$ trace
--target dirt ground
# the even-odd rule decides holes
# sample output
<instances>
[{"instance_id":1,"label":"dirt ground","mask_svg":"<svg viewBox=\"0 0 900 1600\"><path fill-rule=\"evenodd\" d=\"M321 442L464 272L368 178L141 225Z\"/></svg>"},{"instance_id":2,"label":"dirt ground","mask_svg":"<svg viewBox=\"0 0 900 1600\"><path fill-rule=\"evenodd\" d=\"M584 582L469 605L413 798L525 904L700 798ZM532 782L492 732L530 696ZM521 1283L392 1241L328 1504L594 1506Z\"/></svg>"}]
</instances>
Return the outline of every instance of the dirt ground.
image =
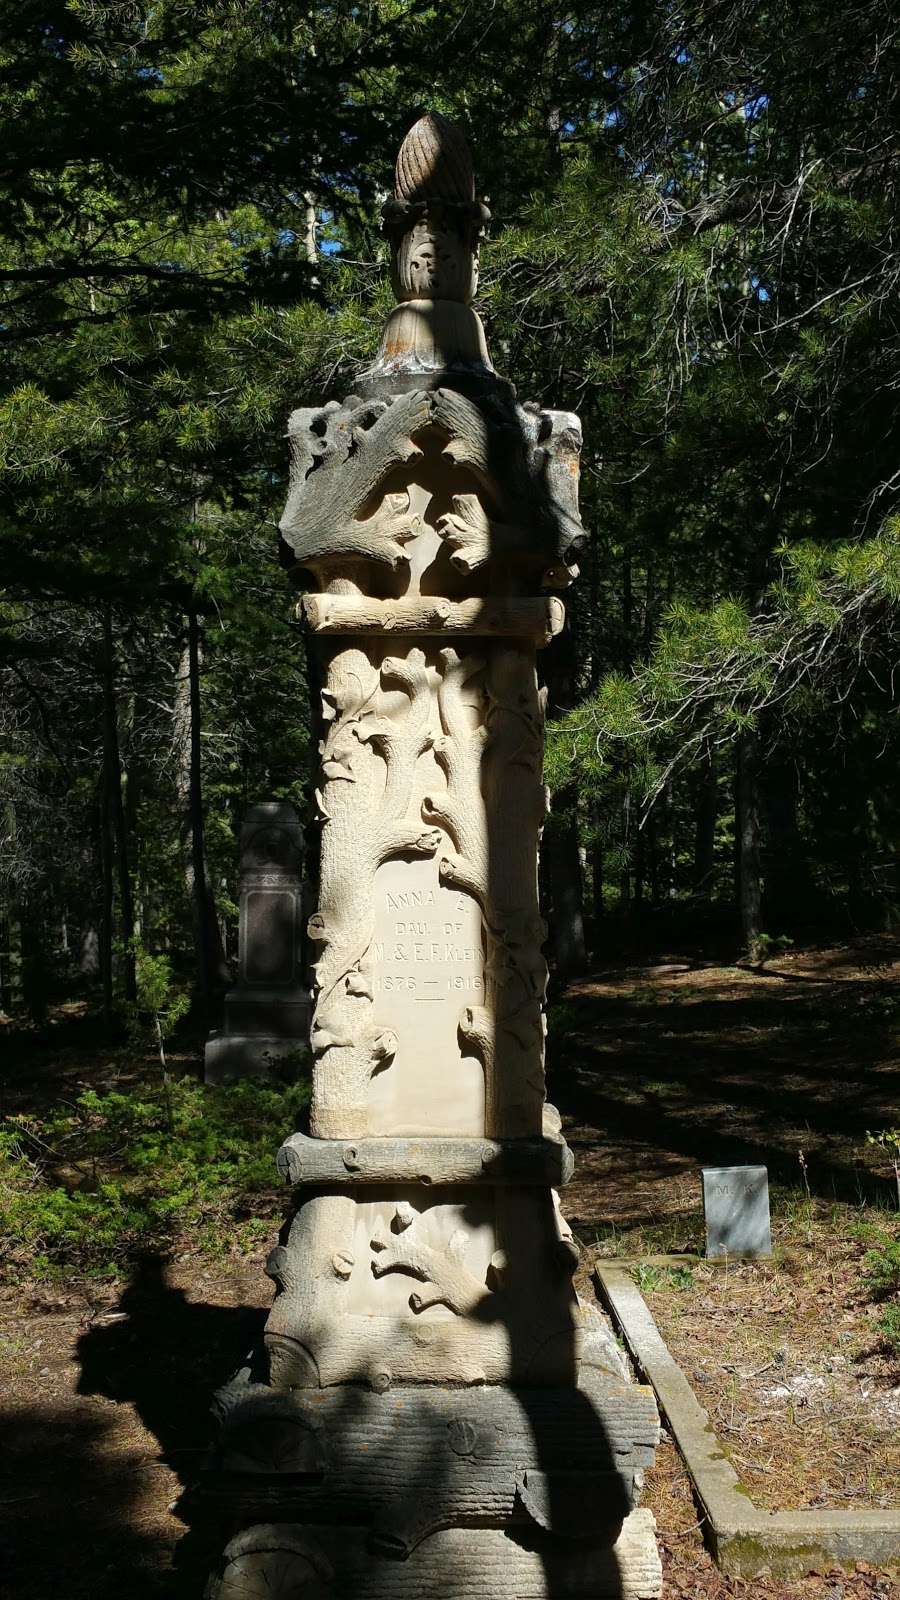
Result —
<instances>
[{"instance_id":1,"label":"dirt ground","mask_svg":"<svg viewBox=\"0 0 900 1600\"><path fill-rule=\"evenodd\" d=\"M808 1234L798 1240L795 1219L776 1223L775 1263L669 1271L642 1270L645 1295L667 1344L712 1417L717 1436L755 1502L768 1509L892 1507L900 1498L900 1358L885 1351L873 1325L873 1307L860 1279L861 1244L835 1242L829 1217L819 1224L813 1212ZM659 1286L647 1291L647 1279Z\"/></svg>"},{"instance_id":2,"label":"dirt ground","mask_svg":"<svg viewBox=\"0 0 900 1600\"><path fill-rule=\"evenodd\" d=\"M883 1351L872 1322L877 1312L861 1280L869 1229L894 1223L896 1200L893 1171L866 1140L866 1131L896 1124L900 1093L900 943L883 939L845 948L788 952L755 971L665 955L652 966L609 970L571 987L556 1009L549 1077L578 1164L563 1203L583 1250L579 1284L588 1293L597 1257L645 1258L663 1252L702 1252L704 1235L699 1170L703 1164L760 1163L768 1167L772 1184L773 1262L765 1265L639 1269L638 1276L662 1332L713 1419L719 1438L757 1504L771 1508L893 1506L900 1504L900 1361ZM815 1574L793 1585L759 1579L748 1586L722 1578L704 1550L686 1474L672 1442L664 1442L644 1497L657 1516L669 1594L709 1597L745 1593L838 1600L864 1594L900 1595L900 1584L883 1573Z\"/></svg>"},{"instance_id":3,"label":"dirt ground","mask_svg":"<svg viewBox=\"0 0 900 1600\"><path fill-rule=\"evenodd\" d=\"M865 1141L866 1130L896 1123L900 1070L897 1046L898 945L882 944L780 957L761 974L677 959L601 973L573 987L556 1009L549 1067L551 1096L561 1108L579 1168L563 1202L583 1247L582 1284L597 1253L634 1257L699 1245L701 1233L698 1168L703 1162L761 1161L772 1175L776 1260L768 1268L694 1269L690 1283L663 1279L647 1290L655 1312L761 1505L898 1503L895 1387L900 1381L874 1348L858 1270L865 1244L850 1233L891 1201L890 1175ZM2 1585L14 1600L41 1600L64 1589L68 1600L197 1600L210 1553L195 1520L191 1489L208 1440L208 1398L239 1362L261 1325L269 1297L260 1254L205 1261L186 1239L174 1260L146 1259L127 1284L8 1287L0 1293L0 1363L3 1373L0 1554ZM857 1600L900 1596L900 1584L863 1566L851 1575L816 1573L798 1583L723 1579L705 1551L686 1475L671 1442L663 1443L644 1498L657 1515L668 1595L710 1600L747 1593L777 1600ZM799 1149L804 1151L811 1196L800 1186Z\"/></svg>"}]
</instances>

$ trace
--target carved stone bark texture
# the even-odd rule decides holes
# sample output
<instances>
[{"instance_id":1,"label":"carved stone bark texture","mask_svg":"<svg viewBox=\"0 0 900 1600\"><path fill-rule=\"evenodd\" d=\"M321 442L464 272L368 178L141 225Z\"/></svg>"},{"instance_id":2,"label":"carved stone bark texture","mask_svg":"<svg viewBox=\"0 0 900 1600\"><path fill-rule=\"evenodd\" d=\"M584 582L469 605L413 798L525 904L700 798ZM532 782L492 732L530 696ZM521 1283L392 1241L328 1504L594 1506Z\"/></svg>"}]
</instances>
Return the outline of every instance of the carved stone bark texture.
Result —
<instances>
[{"instance_id":1,"label":"carved stone bark texture","mask_svg":"<svg viewBox=\"0 0 900 1600\"><path fill-rule=\"evenodd\" d=\"M657 1600L663 1589L652 1514L644 1510L631 1513L614 1543L563 1542L546 1535L520 1538L494 1530L450 1529L435 1534L405 1562L377 1556L360 1530L262 1523L238 1536L226 1550L221 1570L212 1577L206 1600L369 1600L423 1600L423 1596L441 1596L443 1600L587 1600Z\"/></svg>"},{"instance_id":2,"label":"carved stone bark texture","mask_svg":"<svg viewBox=\"0 0 900 1600\"><path fill-rule=\"evenodd\" d=\"M537 1187L465 1190L443 1185L434 1191L411 1188L320 1194L304 1201L295 1215L286 1244L273 1250L267 1268L279 1288L266 1328L271 1377L276 1386L304 1388L356 1382L382 1390L394 1383L415 1382L561 1384L575 1382L585 1326L570 1281L575 1262L570 1242L562 1234L551 1192Z\"/></svg>"},{"instance_id":3,"label":"carved stone bark texture","mask_svg":"<svg viewBox=\"0 0 900 1600\"><path fill-rule=\"evenodd\" d=\"M423 1136L404 1139L377 1137L347 1141L311 1138L300 1132L292 1134L278 1151L277 1166L284 1181L296 1185L324 1185L352 1181L355 1186L377 1184L396 1180L429 1186L435 1184L451 1185L476 1182L490 1185L513 1184L562 1185L570 1179L575 1164L566 1142L547 1126L546 1106L542 1139L491 1140L480 1138Z\"/></svg>"},{"instance_id":4,"label":"carved stone bark texture","mask_svg":"<svg viewBox=\"0 0 900 1600\"><path fill-rule=\"evenodd\" d=\"M334 634L411 634L423 636L468 633L477 636L509 635L541 646L548 644L564 625L565 613L561 602L554 597L493 598L452 601L443 597L415 596L383 600L341 593L305 596L302 608L303 618L312 632Z\"/></svg>"},{"instance_id":5,"label":"carved stone bark texture","mask_svg":"<svg viewBox=\"0 0 900 1600\"><path fill-rule=\"evenodd\" d=\"M543 999L546 981L536 879L537 839L546 806L541 776L543 709L530 646L484 641L484 648L341 649L332 656L322 702L327 731L322 746L320 902L308 930L319 946L312 1042L315 1058L312 1130L319 1137L346 1138L376 1132L398 1134L484 1133L497 1138L539 1136L543 1102ZM463 997L451 1020L460 1055L480 1058L484 1073L483 1124L475 1127L465 1110L456 1125L405 1117L402 1125L383 1126L372 1110L370 1086L375 1073L389 1073L399 1046L393 1019L398 994L415 996L420 1075L427 1075L429 1045L457 995ZM479 909L478 947L457 937L469 900ZM430 880L407 870L415 858L437 860ZM375 939L379 906L388 910L386 937ZM448 969L466 967L458 981Z\"/></svg>"},{"instance_id":6,"label":"carved stone bark texture","mask_svg":"<svg viewBox=\"0 0 900 1600\"><path fill-rule=\"evenodd\" d=\"M517 1391L498 1386L462 1391L439 1386L399 1387L382 1394L359 1392L348 1405L345 1391L285 1392L237 1380L219 1395L220 1437L213 1466L215 1490L245 1522L287 1520L366 1525L372 1544L403 1559L435 1531L448 1525L541 1528L568 1539L609 1527L610 1543L639 1498L643 1469L651 1463L660 1428L652 1393L607 1370L587 1369L578 1388Z\"/></svg>"},{"instance_id":7,"label":"carved stone bark texture","mask_svg":"<svg viewBox=\"0 0 900 1600\"><path fill-rule=\"evenodd\" d=\"M342 405L298 410L290 418L291 489L280 527L286 564L313 572L324 586L335 577L348 577L356 586L388 581L391 573L402 585L409 568L408 544L423 532L422 519L410 508L409 488L429 438L437 445L443 468L455 470L458 482L434 524L456 570L469 576L485 569L494 581L500 572L554 588L570 583L584 535L578 513L577 490L581 429L575 415L516 406L497 394L471 398L446 387L416 389L385 399L352 397ZM502 594L505 583L492 581L487 592Z\"/></svg>"}]
</instances>

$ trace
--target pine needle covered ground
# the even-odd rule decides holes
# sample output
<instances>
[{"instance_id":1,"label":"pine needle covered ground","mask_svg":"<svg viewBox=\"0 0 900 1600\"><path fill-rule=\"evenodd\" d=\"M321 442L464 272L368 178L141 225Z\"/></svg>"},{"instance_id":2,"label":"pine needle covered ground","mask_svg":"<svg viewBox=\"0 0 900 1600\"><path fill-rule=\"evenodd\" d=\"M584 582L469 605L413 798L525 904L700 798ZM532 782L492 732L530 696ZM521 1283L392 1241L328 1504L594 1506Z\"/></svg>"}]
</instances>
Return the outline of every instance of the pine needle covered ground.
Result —
<instances>
[{"instance_id":1,"label":"pine needle covered ground","mask_svg":"<svg viewBox=\"0 0 900 1600\"><path fill-rule=\"evenodd\" d=\"M580 1282L587 1291L598 1254L632 1258L654 1311L759 1504L880 1505L896 1494L899 1361L878 1327L894 1291L871 1267L899 1234L889 1151L866 1140L897 1104L898 944L886 938L848 948L782 954L755 970L664 952L653 965L613 966L570 988L552 1016L550 1076L579 1165L564 1202L583 1247ZM6 1246L0 1314L6 1445L2 1497L17 1600L43 1600L64 1569L71 1600L114 1600L126 1579L133 1600L177 1600L200 1593L208 1553L195 1526L191 1489L209 1439L208 1400L258 1335L270 1297L263 1268L284 1207L271 1155L300 1112L301 1089L207 1091L197 1082L198 1058L176 1051L172 1065L176 1132L167 1149L155 1064L129 1048L97 1050L84 1034L90 1023L62 1013L41 1034L6 1031L5 1141L30 1155L9 1156L0 1201L21 1230ZM817 1574L793 1584L725 1580L705 1552L686 1475L672 1444L663 1441L646 1496L658 1518L669 1594L707 1600L752 1593L768 1600L873 1600L896 1592L882 1573ZM698 1167L706 1160L766 1162L773 1181L774 1263L765 1267L658 1269L644 1260L662 1251L696 1249L702 1238ZM128 1192L141 1221L110 1247L101 1222L25 1241L22 1221L75 1198L97 1206L105 1190ZM34 1526L53 1527L53 1540L34 1539Z\"/></svg>"}]
</instances>

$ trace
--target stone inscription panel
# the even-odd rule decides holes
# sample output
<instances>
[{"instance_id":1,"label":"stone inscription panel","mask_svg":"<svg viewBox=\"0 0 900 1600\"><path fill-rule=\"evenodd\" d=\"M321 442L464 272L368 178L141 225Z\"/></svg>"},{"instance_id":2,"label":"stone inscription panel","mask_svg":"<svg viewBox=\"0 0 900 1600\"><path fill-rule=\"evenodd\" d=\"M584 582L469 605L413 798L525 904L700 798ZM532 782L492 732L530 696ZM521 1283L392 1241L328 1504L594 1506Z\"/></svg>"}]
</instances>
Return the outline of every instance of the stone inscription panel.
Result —
<instances>
[{"instance_id":1,"label":"stone inscription panel","mask_svg":"<svg viewBox=\"0 0 900 1600\"><path fill-rule=\"evenodd\" d=\"M242 933L243 976L246 982L258 984L289 984L295 976L296 891L262 888L246 892Z\"/></svg>"},{"instance_id":2,"label":"stone inscription panel","mask_svg":"<svg viewBox=\"0 0 900 1600\"><path fill-rule=\"evenodd\" d=\"M481 1060L473 1054L464 1054L457 1025L463 1008L484 1005L484 962L481 912L473 898L439 883L437 860L407 861L392 860L379 869L375 881L375 928L373 974L374 1018L397 1034L398 1048L392 1064L376 1074L371 1083L371 1132L386 1134L482 1134L484 1130L484 1085Z\"/></svg>"}]
</instances>

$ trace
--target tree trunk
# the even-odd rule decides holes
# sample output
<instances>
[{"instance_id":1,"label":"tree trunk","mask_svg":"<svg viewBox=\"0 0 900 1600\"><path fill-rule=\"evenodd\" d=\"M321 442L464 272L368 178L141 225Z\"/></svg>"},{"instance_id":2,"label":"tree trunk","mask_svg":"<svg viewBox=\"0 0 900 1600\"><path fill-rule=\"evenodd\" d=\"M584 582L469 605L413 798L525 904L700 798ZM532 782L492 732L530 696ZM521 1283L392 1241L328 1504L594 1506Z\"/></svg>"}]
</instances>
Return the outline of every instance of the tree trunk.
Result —
<instances>
[{"instance_id":1,"label":"tree trunk","mask_svg":"<svg viewBox=\"0 0 900 1600\"><path fill-rule=\"evenodd\" d=\"M704 762L696 778L695 797L695 818L693 884L695 894L708 901L711 896L715 867L715 832L717 817L717 777L715 759L711 754Z\"/></svg>"},{"instance_id":2,"label":"tree trunk","mask_svg":"<svg viewBox=\"0 0 900 1600\"><path fill-rule=\"evenodd\" d=\"M736 833L738 841L738 878L740 913L744 946L752 961L758 961L763 953L762 933L760 787L760 764L758 734L748 729L739 737L736 753Z\"/></svg>"},{"instance_id":3,"label":"tree trunk","mask_svg":"<svg viewBox=\"0 0 900 1600\"><path fill-rule=\"evenodd\" d=\"M645 873L649 889L649 899L651 907L657 908L664 895L665 876L666 818L665 790L650 811L644 823L645 843L644 847Z\"/></svg>"},{"instance_id":4,"label":"tree trunk","mask_svg":"<svg viewBox=\"0 0 900 1600\"><path fill-rule=\"evenodd\" d=\"M623 559L622 582L622 618L623 632L625 636L625 647L626 659L631 659L631 631L633 623L633 605L632 566L630 557L626 555Z\"/></svg>"},{"instance_id":5,"label":"tree trunk","mask_svg":"<svg viewBox=\"0 0 900 1600\"><path fill-rule=\"evenodd\" d=\"M11 1016L14 1002L13 993L12 926L12 920L8 906L4 906L0 916L0 1012Z\"/></svg>"},{"instance_id":6,"label":"tree trunk","mask_svg":"<svg viewBox=\"0 0 900 1600\"><path fill-rule=\"evenodd\" d=\"M630 792L626 791L623 808L622 843L622 865L620 874L619 893L619 911L627 916L630 912L631 902L631 859L630 852L631 848L630 831Z\"/></svg>"},{"instance_id":7,"label":"tree trunk","mask_svg":"<svg viewBox=\"0 0 900 1600\"><path fill-rule=\"evenodd\" d=\"M132 911L135 945L142 943L144 926L142 880L142 855L138 813L138 783L136 766L132 765L127 771L124 796L125 837L130 841L134 841L134 848L131 857L131 882L133 901Z\"/></svg>"},{"instance_id":8,"label":"tree trunk","mask_svg":"<svg viewBox=\"0 0 900 1600\"><path fill-rule=\"evenodd\" d=\"M99 960L103 1000L103 1014L107 1025L111 1024L113 1004L113 975L112 966L114 893L113 884L113 849L109 800L109 788L106 778L106 759L99 783L99 803L98 836L102 890L99 947Z\"/></svg>"},{"instance_id":9,"label":"tree trunk","mask_svg":"<svg viewBox=\"0 0 900 1600\"><path fill-rule=\"evenodd\" d=\"M82 928L80 938L80 948L78 969L81 976L89 979L96 978L100 972L100 935L92 922Z\"/></svg>"},{"instance_id":10,"label":"tree trunk","mask_svg":"<svg viewBox=\"0 0 900 1600\"><path fill-rule=\"evenodd\" d=\"M307 263L313 266L318 265L317 230L317 212L314 195L310 190L303 193L305 221L304 248Z\"/></svg>"},{"instance_id":11,"label":"tree trunk","mask_svg":"<svg viewBox=\"0 0 900 1600\"><path fill-rule=\"evenodd\" d=\"M48 1008L48 982L49 976L46 943L46 926L41 905L31 900L25 900L20 909L21 977L23 999L28 1013L32 1020L39 1025L46 1019Z\"/></svg>"},{"instance_id":12,"label":"tree trunk","mask_svg":"<svg viewBox=\"0 0 900 1600\"><path fill-rule=\"evenodd\" d=\"M599 803L594 802L592 809L593 836L591 846L591 866L592 888L591 913L591 948L595 957L600 949L602 940L603 920L604 852L600 827L601 819Z\"/></svg>"},{"instance_id":13,"label":"tree trunk","mask_svg":"<svg viewBox=\"0 0 900 1600\"><path fill-rule=\"evenodd\" d=\"M651 825L647 823L644 827L639 827L636 832L632 857L633 891L632 903L636 920L640 920L644 905L644 890L645 886L647 845L646 828Z\"/></svg>"},{"instance_id":14,"label":"tree trunk","mask_svg":"<svg viewBox=\"0 0 900 1600\"><path fill-rule=\"evenodd\" d=\"M778 933L814 905L814 890L797 817L797 773L793 762L777 752L768 758L762 779L767 835L765 886L765 902L767 915Z\"/></svg>"},{"instance_id":15,"label":"tree trunk","mask_svg":"<svg viewBox=\"0 0 900 1600\"><path fill-rule=\"evenodd\" d=\"M592 693L596 690L601 674L601 659L598 635L599 621L601 613L600 602L599 563L597 548L597 541L592 539L588 542L587 560L589 635L589 645L586 662L588 688Z\"/></svg>"},{"instance_id":16,"label":"tree trunk","mask_svg":"<svg viewBox=\"0 0 900 1600\"><path fill-rule=\"evenodd\" d=\"M552 812L542 839L543 867L540 880L545 888L551 949L557 976L562 982L585 969L587 960L584 930L582 869L577 817L578 797L577 782L566 782L553 796ZM576 696L578 656L574 612L566 628L546 661L547 717L551 720L571 708Z\"/></svg>"},{"instance_id":17,"label":"tree trunk","mask_svg":"<svg viewBox=\"0 0 900 1600\"><path fill-rule=\"evenodd\" d=\"M670 776L665 786L662 797L664 822L663 831L663 845L659 847L662 884L662 892L665 898L671 901L677 898L678 882L678 813L674 783L674 779Z\"/></svg>"},{"instance_id":18,"label":"tree trunk","mask_svg":"<svg viewBox=\"0 0 900 1600\"><path fill-rule=\"evenodd\" d=\"M103 729L104 777L107 795L110 843L113 833L115 838L123 955L124 992L126 1000L133 1003L137 998L133 899L122 788L123 780L118 735L118 721L115 682L115 658L110 607L106 605L103 616Z\"/></svg>"},{"instance_id":19,"label":"tree trunk","mask_svg":"<svg viewBox=\"0 0 900 1600\"><path fill-rule=\"evenodd\" d=\"M656 578L655 563L652 557L648 557L645 578L645 593L643 613L643 635L642 646L645 657L649 653L656 619Z\"/></svg>"},{"instance_id":20,"label":"tree trunk","mask_svg":"<svg viewBox=\"0 0 900 1600\"><path fill-rule=\"evenodd\" d=\"M188 631L186 644L180 659L176 683L173 725L173 741L181 843L185 882L192 911L197 957L197 990L205 1012L209 1013L215 997L230 980L206 857L202 789L200 726L200 672L202 657L202 643L197 613L192 606L187 615Z\"/></svg>"},{"instance_id":21,"label":"tree trunk","mask_svg":"<svg viewBox=\"0 0 900 1600\"><path fill-rule=\"evenodd\" d=\"M547 892L551 948L557 977L563 981L585 970L587 959L584 930L582 876L577 826L574 813L576 794L575 786L568 786L553 798L558 814L545 830L542 842L542 863Z\"/></svg>"}]
</instances>

